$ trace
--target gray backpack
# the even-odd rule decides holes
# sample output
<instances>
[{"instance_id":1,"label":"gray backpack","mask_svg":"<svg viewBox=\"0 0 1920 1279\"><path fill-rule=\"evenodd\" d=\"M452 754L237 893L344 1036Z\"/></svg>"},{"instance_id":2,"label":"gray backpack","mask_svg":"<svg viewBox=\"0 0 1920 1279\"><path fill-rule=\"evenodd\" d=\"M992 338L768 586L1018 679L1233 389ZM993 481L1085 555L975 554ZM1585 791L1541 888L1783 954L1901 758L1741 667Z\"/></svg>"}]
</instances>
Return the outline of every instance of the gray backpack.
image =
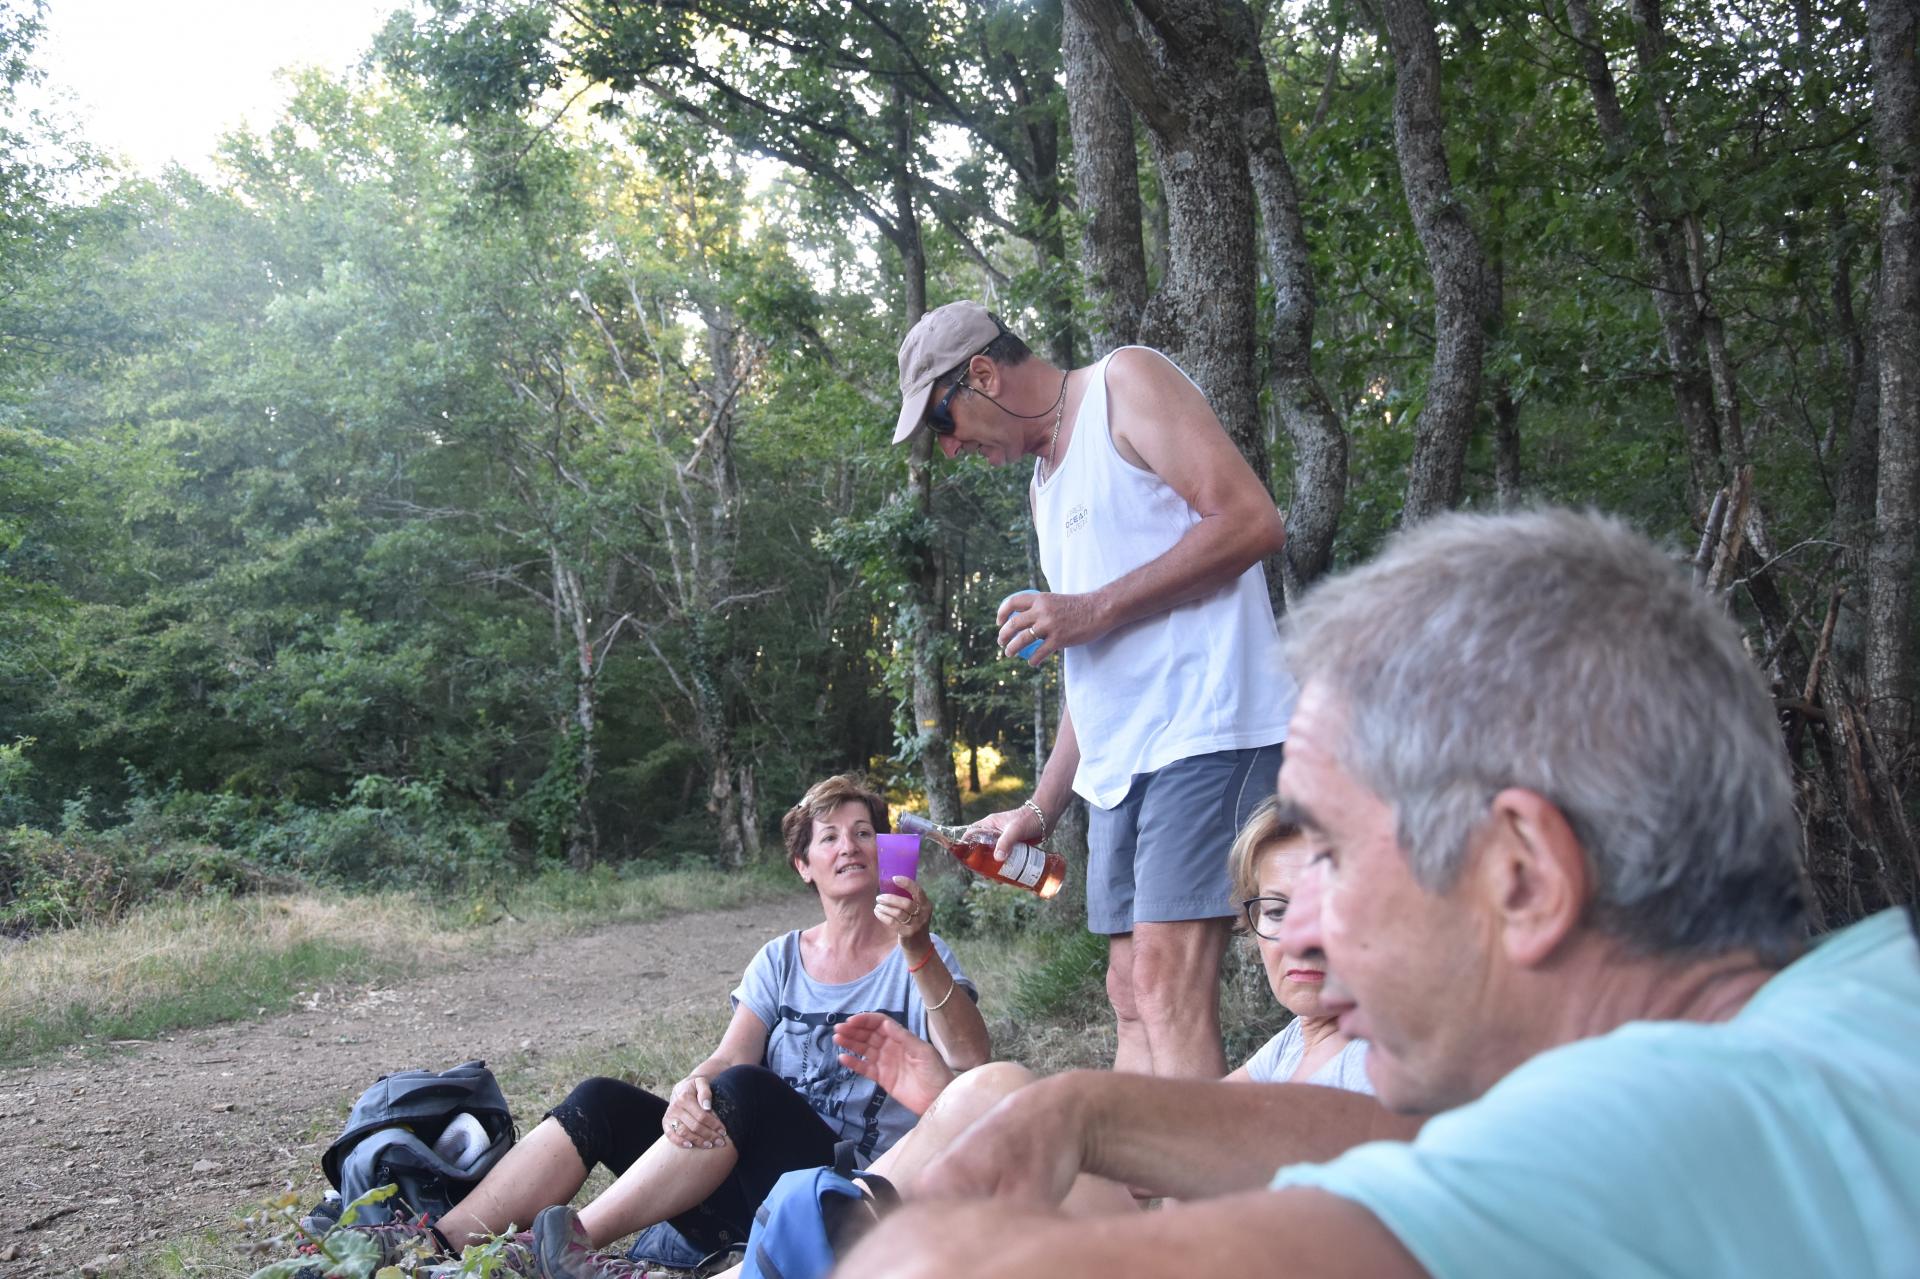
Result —
<instances>
[{"instance_id":1,"label":"gray backpack","mask_svg":"<svg viewBox=\"0 0 1920 1279\"><path fill-rule=\"evenodd\" d=\"M518 1138L503 1093L483 1061L470 1061L445 1071L410 1070L382 1076L356 1100L341 1136L322 1154L322 1169L346 1205L373 1188L394 1183L399 1191L392 1199L361 1209L359 1222L373 1224L401 1217L438 1219L473 1188Z\"/></svg>"}]
</instances>

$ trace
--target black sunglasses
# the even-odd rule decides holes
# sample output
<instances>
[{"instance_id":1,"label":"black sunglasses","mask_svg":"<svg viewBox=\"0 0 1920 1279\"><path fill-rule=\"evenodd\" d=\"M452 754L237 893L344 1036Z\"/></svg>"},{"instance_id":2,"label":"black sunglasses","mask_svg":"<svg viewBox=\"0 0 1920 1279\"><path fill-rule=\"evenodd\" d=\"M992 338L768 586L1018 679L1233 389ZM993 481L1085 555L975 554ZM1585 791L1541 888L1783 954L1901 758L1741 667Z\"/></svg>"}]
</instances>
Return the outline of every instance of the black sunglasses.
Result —
<instances>
[{"instance_id":1,"label":"black sunglasses","mask_svg":"<svg viewBox=\"0 0 1920 1279\"><path fill-rule=\"evenodd\" d=\"M948 389L928 410L928 427L936 435L942 436L951 434L957 427L951 414L951 402L956 394L965 387L965 373L963 365L955 381Z\"/></svg>"}]
</instances>

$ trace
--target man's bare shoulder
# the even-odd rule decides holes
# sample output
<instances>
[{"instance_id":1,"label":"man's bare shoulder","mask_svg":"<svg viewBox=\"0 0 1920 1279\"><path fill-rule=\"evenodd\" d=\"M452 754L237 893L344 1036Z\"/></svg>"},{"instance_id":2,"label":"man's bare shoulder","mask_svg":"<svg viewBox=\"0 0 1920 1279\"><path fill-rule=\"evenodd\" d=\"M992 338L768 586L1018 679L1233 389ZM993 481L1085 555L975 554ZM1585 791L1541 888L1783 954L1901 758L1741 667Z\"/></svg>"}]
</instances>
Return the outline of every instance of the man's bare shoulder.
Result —
<instances>
[{"instance_id":1,"label":"man's bare shoulder","mask_svg":"<svg viewBox=\"0 0 1920 1279\"><path fill-rule=\"evenodd\" d=\"M1164 354L1152 348L1131 345L1117 350L1108 361L1106 380L1110 390L1143 391L1160 388L1191 391L1192 386L1185 374Z\"/></svg>"},{"instance_id":2,"label":"man's bare shoulder","mask_svg":"<svg viewBox=\"0 0 1920 1279\"><path fill-rule=\"evenodd\" d=\"M1106 380L1110 406L1109 415L1116 444L1128 461L1169 479L1168 466L1179 466L1179 454L1208 458L1215 465L1228 461L1233 450L1218 419L1202 393L1169 358L1150 348L1128 347L1115 353L1109 363ZM1191 454L1197 446L1203 453Z\"/></svg>"}]
</instances>

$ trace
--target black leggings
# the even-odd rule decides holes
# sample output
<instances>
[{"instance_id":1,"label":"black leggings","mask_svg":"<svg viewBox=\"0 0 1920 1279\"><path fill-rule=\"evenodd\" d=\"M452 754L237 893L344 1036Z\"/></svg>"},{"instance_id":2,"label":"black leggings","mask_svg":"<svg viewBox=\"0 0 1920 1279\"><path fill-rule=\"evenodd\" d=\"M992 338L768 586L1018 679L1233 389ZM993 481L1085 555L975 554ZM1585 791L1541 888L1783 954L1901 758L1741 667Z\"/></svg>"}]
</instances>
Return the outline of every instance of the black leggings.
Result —
<instances>
[{"instance_id":1,"label":"black leggings","mask_svg":"<svg viewBox=\"0 0 1920 1279\"><path fill-rule=\"evenodd\" d=\"M738 1155L734 1169L706 1200L670 1221L692 1243L711 1252L746 1240L755 1212L783 1172L832 1164L836 1134L791 1086L764 1066L733 1066L710 1080L715 1114L726 1129ZM660 1136L668 1102L644 1089L612 1078L596 1077L582 1082L548 1115L560 1123L588 1168L602 1163L618 1177Z\"/></svg>"}]
</instances>

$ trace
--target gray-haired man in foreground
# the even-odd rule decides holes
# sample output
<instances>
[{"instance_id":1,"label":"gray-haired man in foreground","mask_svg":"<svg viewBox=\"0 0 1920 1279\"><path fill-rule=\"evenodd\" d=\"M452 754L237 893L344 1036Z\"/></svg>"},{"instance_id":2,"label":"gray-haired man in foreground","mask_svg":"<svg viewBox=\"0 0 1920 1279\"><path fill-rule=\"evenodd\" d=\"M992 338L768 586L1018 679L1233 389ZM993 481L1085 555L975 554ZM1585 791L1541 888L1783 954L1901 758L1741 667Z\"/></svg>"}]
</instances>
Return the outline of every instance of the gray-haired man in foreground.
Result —
<instances>
[{"instance_id":1,"label":"gray-haired man in foreground","mask_svg":"<svg viewBox=\"0 0 1920 1279\"><path fill-rule=\"evenodd\" d=\"M1291 617L1288 656L1303 685L1279 786L1320 845L1286 918L1286 949L1327 955L1326 997L1347 1031L1370 1041L1369 1075L1386 1105L1436 1115L1413 1141L1361 1143L1320 1089L1076 1073L1039 1082L990 1111L919 1184L921 1194L1012 1199L991 1205L921 1204L883 1224L843 1268L850 1275L1242 1274L1711 1276L1920 1274L1920 956L1910 912L1886 911L1808 948L1796 873L1797 838L1789 776L1770 699L1728 618L1637 533L1601 517L1545 511L1506 518L1447 516L1402 535L1377 561L1319 587ZM1022 1205L1055 1202L1082 1169L1199 1201L1086 1227Z\"/></svg>"}]
</instances>

